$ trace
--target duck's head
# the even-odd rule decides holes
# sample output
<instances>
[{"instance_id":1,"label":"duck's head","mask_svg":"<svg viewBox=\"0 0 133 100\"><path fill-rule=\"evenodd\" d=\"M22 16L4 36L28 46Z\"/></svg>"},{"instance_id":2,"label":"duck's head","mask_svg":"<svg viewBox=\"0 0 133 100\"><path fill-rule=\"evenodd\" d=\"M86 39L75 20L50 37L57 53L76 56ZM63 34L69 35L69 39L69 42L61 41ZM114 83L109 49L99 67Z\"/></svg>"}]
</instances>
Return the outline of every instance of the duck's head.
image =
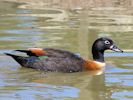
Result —
<instances>
[{"instance_id":1,"label":"duck's head","mask_svg":"<svg viewBox=\"0 0 133 100\"><path fill-rule=\"evenodd\" d=\"M119 48L117 47L113 41L113 40L110 39L105 37L101 37L103 38L98 38L93 44L92 49L93 59L97 61L104 62L104 56L103 58L104 54L104 51L107 50L112 50L118 52L124 52Z\"/></svg>"}]
</instances>

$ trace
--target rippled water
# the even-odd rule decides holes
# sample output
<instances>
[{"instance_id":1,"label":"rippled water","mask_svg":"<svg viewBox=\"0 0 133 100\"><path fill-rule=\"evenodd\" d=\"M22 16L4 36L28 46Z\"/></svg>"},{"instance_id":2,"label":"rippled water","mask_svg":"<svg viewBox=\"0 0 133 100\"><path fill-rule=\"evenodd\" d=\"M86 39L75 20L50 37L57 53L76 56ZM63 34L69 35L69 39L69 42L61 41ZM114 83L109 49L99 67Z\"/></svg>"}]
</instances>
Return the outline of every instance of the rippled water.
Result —
<instances>
[{"instance_id":1,"label":"rippled water","mask_svg":"<svg viewBox=\"0 0 133 100\"><path fill-rule=\"evenodd\" d=\"M35 5L36 3L31 4L11 2L6 2L0 1L0 65L0 100L74 100L72 99L81 100L132 100L133 98L133 60L133 44L132 46L133 38L133 16L130 8L118 7L97 7L89 9L75 8L70 9L56 5L50 4L52 5L41 6ZM92 43L96 38L101 36L105 36L113 38L119 46L120 48L124 49L125 53L107 52L105 54L107 65L106 70L100 75L94 75L95 73L88 72L70 73L46 73L30 69L25 68L21 68L12 58L3 55L3 52L11 52L15 49L25 49L31 47L48 47L59 48L71 51L79 54L85 58L91 58L90 52Z\"/></svg>"}]
</instances>

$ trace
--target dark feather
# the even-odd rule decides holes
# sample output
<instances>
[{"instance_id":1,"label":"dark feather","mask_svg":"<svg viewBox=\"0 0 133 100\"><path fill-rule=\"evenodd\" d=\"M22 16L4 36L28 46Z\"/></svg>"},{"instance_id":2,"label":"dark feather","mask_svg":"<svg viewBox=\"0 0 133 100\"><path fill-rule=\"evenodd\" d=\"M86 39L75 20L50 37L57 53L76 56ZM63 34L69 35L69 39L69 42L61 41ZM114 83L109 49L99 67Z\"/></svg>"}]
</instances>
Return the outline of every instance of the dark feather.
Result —
<instances>
[{"instance_id":1,"label":"dark feather","mask_svg":"<svg viewBox=\"0 0 133 100\"><path fill-rule=\"evenodd\" d=\"M47 71L53 71L68 72L78 72L83 70L83 67L82 67L84 60L78 56L74 54L67 51L60 50L47 48L44 50L46 51L46 55L45 56L41 56L41 58L36 56L23 57L7 53L4 53L7 55L12 57L21 65L25 67L37 69Z\"/></svg>"},{"instance_id":2,"label":"dark feather","mask_svg":"<svg viewBox=\"0 0 133 100\"><path fill-rule=\"evenodd\" d=\"M22 52L27 54L29 56L35 56L37 55L33 53L29 50L14 50L17 51Z\"/></svg>"}]
</instances>

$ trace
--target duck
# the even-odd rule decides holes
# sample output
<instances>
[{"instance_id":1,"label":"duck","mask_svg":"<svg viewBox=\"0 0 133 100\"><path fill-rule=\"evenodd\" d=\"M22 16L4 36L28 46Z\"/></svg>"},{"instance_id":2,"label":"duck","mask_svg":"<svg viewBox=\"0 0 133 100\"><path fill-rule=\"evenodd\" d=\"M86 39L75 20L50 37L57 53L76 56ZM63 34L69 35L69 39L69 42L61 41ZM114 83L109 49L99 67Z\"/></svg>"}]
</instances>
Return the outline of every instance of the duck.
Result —
<instances>
[{"instance_id":1,"label":"duck","mask_svg":"<svg viewBox=\"0 0 133 100\"><path fill-rule=\"evenodd\" d=\"M105 37L100 37L95 40L92 46L92 50L93 60L87 59L85 59L69 51L57 49L51 48L30 48L26 50L13 50L15 51L25 53L28 55L26 56L20 56L15 54L9 53L3 53L5 54L9 56L10 56L23 67L30 68L47 72L49 71L52 72L56 71L57 72L74 72L89 71L93 71L103 69L106 65L104 58L104 52L107 50L111 50L117 52L122 52L124 51L119 48L118 48L112 39Z\"/></svg>"}]
</instances>

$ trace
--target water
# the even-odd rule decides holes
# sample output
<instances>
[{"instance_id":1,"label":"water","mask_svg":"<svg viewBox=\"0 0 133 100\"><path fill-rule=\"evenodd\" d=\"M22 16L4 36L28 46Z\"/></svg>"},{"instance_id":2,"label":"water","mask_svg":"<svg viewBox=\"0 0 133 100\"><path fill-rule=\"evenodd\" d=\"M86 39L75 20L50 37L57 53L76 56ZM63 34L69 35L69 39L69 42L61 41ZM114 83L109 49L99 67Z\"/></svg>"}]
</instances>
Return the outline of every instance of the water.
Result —
<instances>
[{"instance_id":1,"label":"water","mask_svg":"<svg viewBox=\"0 0 133 100\"><path fill-rule=\"evenodd\" d=\"M133 61L133 44L132 46L133 38L133 19L132 11L128 2L124 6L117 0L107 7L101 7L100 4L95 7L88 8L83 6L88 3L79 2L70 2L65 3L56 1L48 1L42 2L41 0L37 2L32 2L28 2L28 0L24 1L28 3L14 2L6 2L1 0L0 3L0 68L0 100L65 100L105 100L132 100L133 98ZM121 48L126 52L120 53L106 51L105 55L107 64L106 70L102 74L98 75L93 75L100 72L95 72L63 73L46 73L38 71L32 69L22 68L11 58L4 55L3 56L3 52L11 52L15 49L24 49L32 47L50 47L63 49L71 51L78 54L86 59L89 58L91 59L91 46L96 37L106 36L112 38L116 43ZM14 1L16 0L9 0Z\"/></svg>"}]
</instances>

